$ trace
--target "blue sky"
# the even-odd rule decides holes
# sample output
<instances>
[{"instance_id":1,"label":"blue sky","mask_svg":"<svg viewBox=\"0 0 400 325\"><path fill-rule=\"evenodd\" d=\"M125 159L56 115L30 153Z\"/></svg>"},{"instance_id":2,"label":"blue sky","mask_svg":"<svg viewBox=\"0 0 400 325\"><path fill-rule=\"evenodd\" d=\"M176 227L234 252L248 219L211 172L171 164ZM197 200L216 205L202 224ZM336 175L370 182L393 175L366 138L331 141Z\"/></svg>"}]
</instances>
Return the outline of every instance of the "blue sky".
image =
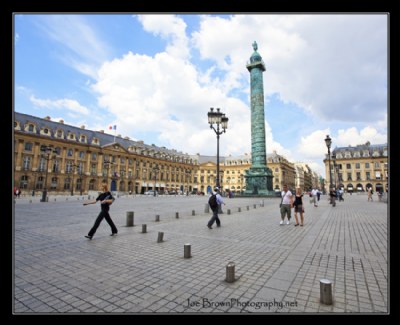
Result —
<instances>
[{"instance_id":1,"label":"blue sky","mask_svg":"<svg viewBox=\"0 0 400 325\"><path fill-rule=\"evenodd\" d=\"M250 152L249 74L246 64L253 52L252 43L257 40L259 52L265 62L264 85L267 152L275 150L293 162L298 161L307 162L316 171L325 176L322 161L327 150L323 139L329 134L333 140L333 147L362 144L368 141L374 144L387 143L388 100L387 93L388 22L386 14L230 15L191 15L153 14L137 15L91 14L79 15L53 14L39 15L19 14L14 16L14 111L41 117L49 116L56 121L63 119L65 123L108 132L108 125L117 125L117 134L191 154L216 155L216 139L207 122L207 113L210 107L219 107L229 118L228 130L220 139L221 154L235 156Z\"/></svg>"}]
</instances>

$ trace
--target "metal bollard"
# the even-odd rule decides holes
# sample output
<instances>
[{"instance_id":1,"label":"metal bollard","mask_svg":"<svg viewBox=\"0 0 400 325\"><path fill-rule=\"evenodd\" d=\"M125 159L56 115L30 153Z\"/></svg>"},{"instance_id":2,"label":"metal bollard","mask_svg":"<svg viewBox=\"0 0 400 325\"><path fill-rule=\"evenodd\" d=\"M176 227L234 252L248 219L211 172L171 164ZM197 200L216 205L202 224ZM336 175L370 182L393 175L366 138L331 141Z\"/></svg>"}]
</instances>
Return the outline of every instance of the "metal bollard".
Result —
<instances>
[{"instance_id":1,"label":"metal bollard","mask_svg":"<svg viewBox=\"0 0 400 325\"><path fill-rule=\"evenodd\" d=\"M192 216L195 216L195 210L192 210Z\"/></svg>"},{"instance_id":2,"label":"metal bollard","mask_svg":"<svg viewBox=\"0 0 400 325\"><path fill-rule=\"evenodd\" d=\"M241 207L238 207L238 212L241 212Z\"/></svg>"},{"instance_id":3,"label":"metal bollard","mask_svg":"<svg viewBox=\"0 0 400 325\"><path fill-rule=\"evenodd\" d=\"M255 210L257 206L257 205L255 203L253 206Z\"/></svg>"},{"instance_id":4,"label":"metal bollard","mask_svg":"<svg viewBox=\"0 0 400 325\"><path fill-rule=\"evenodd\" d=\"M209 213L209 204L207 203L205 204L204 213Z\"/></svg>"},{"instance_id":5,"label":"metal bollard","mask_svg":"<svg viewBox=\"0 0 400 325\"><path fill-rule=\"evenodd\" d=\"M178 220L179 216L179 212L176 212L175 216Z\"/></svg>"},{"instance_id":6,"label":"metal bollard","mask_svg":"<svg viewBox=\"0 0 400 325\"><path fill-rule=\"evenodd\" d=\"M163 242L163 237L164 233L162 232L158 232L158 236L157 241L158 243Z\"/></svg>"},{"instance_id":7,"label":"metal bollard","mask_svg":"<svg viewBox=\"0 0 400 325\"><path fill-rule=\"evenodd\" d=\"M155 217L155 221L158 222L160 221L160 215L156 215Z\"/></svg>"},{"instance_id":8,"label":"metal bollard","mask_svg":"<svg viewBox=\"0 0 400 325\"><path fill-rule=\"evenodd\" d=\"M249 210L249 206L246 206L246 209Z\"/></svg>"},{"instance_id":9,"label":"metal bollard","mask_svg":"<svg viewBox=\"0 0 400 325\"><path fill-rule=\"evenodd\" d=\"M226 267L226 277L225 281L229 283L231 283L235 281L235 263L233 262L229 262Z\"/></svg>"},{"instance_id":10,"label":"metal bollard","mask_svg":"<svg viewBox=\"0 0 400 325\"><path fill-rule=\"evenodd\" d=\"M142 233L146 233L147 231L147 225L146 224L142 224Z\"/></svg>"},{"instance_id":11,"label":"metal bollard","mask_svg":"<svg viewBox=\"0 0 400 325\"><path fill-rule=\"evenodd\" d=\"M320 282L320 302L327 305L331 305L333 301L332 294L332 282L329 280L325 279L321 279Z\"/></svg>"},{"instance_id":12,"label":"metal bollard","mask_svg":"<svg viewBox=\"0 0 400 325\"><path fill-rule=\"evenodd\" d=\"M231 210L229 209L227 209L227 214L230 215L231 214Z\"/></svg>"},{"instance_id":13,"label":"metal bollard","mask_svg":"<svg viewBox=\"0 0 400 325\"><path fill-rule=\"evenodd\" d=\"M130 211L126 212L126 226L128 227L132 227L134 224L134 213L133 211Z\"/></svg>"},{"instance_id":14,"label":"metal bollard","mask_svg":"<svg viewBox=\"0 0 400 325\"><path fill-rule=\"evenodd\" d=\"M191 244L184 244L184 258L191 258Z\"/></svg>"}]
</instances>

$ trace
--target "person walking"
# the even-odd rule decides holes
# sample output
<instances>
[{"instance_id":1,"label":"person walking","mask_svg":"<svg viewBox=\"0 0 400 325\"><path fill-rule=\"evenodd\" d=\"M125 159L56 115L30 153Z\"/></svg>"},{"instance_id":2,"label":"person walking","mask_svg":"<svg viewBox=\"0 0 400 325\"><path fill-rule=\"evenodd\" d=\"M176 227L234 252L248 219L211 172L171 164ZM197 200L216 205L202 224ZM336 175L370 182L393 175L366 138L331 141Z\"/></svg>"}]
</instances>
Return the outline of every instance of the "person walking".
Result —
<instances>
[{"instance_id":1,"label":"person walking","mask_svg":"<svg viewBox=\"0 0 400 325\"><path fill-rule=\"evenodd\" d=\"M372 187L369 187L368 190L368 201L371 201L369 200L373 201L373 197L372 196L373 192Z\"/></svg>"},{"instance_id":2,"label":"person walking","mask_svg":"<svg viewBox=\"0 0 400 325\"><path fill-rule=\"evenodd\" d=\"M103 219L105 219L110 226L112 232L110 236L115 236L118 232L116 227L109 214L109 207L114 202L114 198L108 188L107 184L103 183L101 186L102 193L97 197L95 201L84 203L82 204L85 206L90 204L94 204L100 201L101 207L101 211L98 216L93 226L85 237L91 240L93 237L96 231Z\"/></svg>"},{"instance_id":3,"label":"person walking","mask_svg":"<svg viewBox=\"0 0 400 325\"><path fill-rule=\"evenodd\" d=\"M313 201L314 207L318 207L317 200L318 194L318 190L314 187L311 192L312 194Z\"/></svg>"},{"instance_id":4,"label":"person walking","mask_svg":"<svg viewBox=\"0 0 400 325\"><path fill-rule=\"evenodd\" d=\"M283 186L283 190L281 193L282 199L280 207L281 217L282 221L281 219L280 225L284 224L285 215L287 215L287 220L286 224L290 224L291 213L291 209L293 205L293 196L289 189L288 191L288 187L286 184Z\"/></svg>"},{"instance_id":5,"label":"person walking","mask_svg":"<svg viewBox=\"0 0 400 325\"><path fill-rule=\"evenodd\" d=\"M214 187L214 192L210 198L209 202L211 210L212 210L213 214L210 220L208 221L207 226L210 229L212 229L212 226L216 221L217 227L221 227L221 223L218 214L219 206L222 204L226 205L223 201L222 196L221 198L220 192L218 187ZM215 198L212 196L215 195Z\"/></svg>"},{"instance_id":6,"label":"person walking","mask_svg":"<svg viewBox=\"0 0 400 325\"><path fill-rule=\"evenodd\" d=\"M336 205L336 191L334 187L332 187L330 191L330 197L332 206L335 207Z\"/></svg>"},{"instance_id":7,"label":"person walking","mask_svg":"<svg viewBox=\"0 0 400 325\"><path fill-rule=\"evenodd\" d=\"M300 226L303 226L304 222L304 218L303 216L304 210L303 195L302 195L300 187L297 187L294 201L293 206L294 204L294 214L296 222L295 226L299 226L299 222L298 220L297 213L300 213Z\"/></svg>"}]
</instances>

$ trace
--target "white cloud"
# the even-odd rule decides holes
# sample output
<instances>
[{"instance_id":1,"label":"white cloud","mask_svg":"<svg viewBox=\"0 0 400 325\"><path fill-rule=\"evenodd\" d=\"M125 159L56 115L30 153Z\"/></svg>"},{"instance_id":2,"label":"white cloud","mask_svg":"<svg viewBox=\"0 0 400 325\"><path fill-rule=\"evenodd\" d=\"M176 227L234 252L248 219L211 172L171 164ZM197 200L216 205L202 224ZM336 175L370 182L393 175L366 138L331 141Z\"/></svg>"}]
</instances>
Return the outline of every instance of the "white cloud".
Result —
<instances>
[{"instance_id":1,"label":"white cloud","mask_svg":"<svg viewBox=\"0 0 400 325\"><path fill-rule=\"evenodd\" d=\"M56 100L44 99L39 99L32 95L30 98L29 98L33 105L43 108L48 108L53 109L51 108L60 109L65 109L71 112L87 115L89 114L89 110L84 106L80 105L78 101L70 99L60 99Z\"/></svg>"},{"instance_id":2,"label":"white cloud","mask_svg":"<svg viewBox=\"0 0 400 325\"><path fill-rule=\"evenodd\" d=\"M347 146L352 145L350 146L355 146L359 144L364 144L368 141L373 144L383 144L388 142L387 135L379 133L376 129L370 126L368 126L359 131L354 127L347 129L342 129L338 130L338 133L335 139L335 144L339 147Z\"/></svg>"},{"instance_id":3,"label":"white cloud","mask_svg":"<svg viewBox=\"0 0 400 325\"><path fill-rule=\"evenodd\" d=\"M327 153L327 148L324 140L329 133L330 135L329 129L319 130L312 132L312 133L301 138L297 148L297 151L300 157L303 157L304 160L311 160L318 159L322 161ZM330 134L331 139L333 137Z\"/></svg>"},{"instance_id":4,"label":"white cloud","mask_svg":"<svg viewBox=\"0 0 400 325\"><path fill-rule=\"evenodd\" d=\"M189 53L188 39L186 35L186 28L187 26L184 20L174 15L138 15L138 20L142 23L144 30L152 33L157 36L158 35L169 42L166 48L166 52L173 57L186 58L188 57Z\"/></svg>"},{"instance_id":5,"label":"white cloud","mask_svg":"<svg viewBox=\"0 0 400 325\"><path fill-rule=\"evenodd\" d=\"M248 150L250 142L250 117L248 107L238 99L230 98L217 88L207 85L200 84L198 80L199 76L194 66L186 61L164 52L152 57L130 53L121 58L105 63L99 71L97 83L93 85L93 90L99 94L99 105L109 109L116 117L123 133L133 137L137 132L159 132L159 139L168 145L179 150L198 152L202 154L215 154L216 148L216 140L214 132L209 129L207 114L210 107L219 107L229 118L228 132L220 137L225 147L221 147L221 154L231 153L240 154Z\"/></svg>"},{"instance_id":6,"label":"white cloud","mask_svg":"<svg viewBox=\"0 0 400 325\"><path fill-rule=\"evenodd\" d=\"M262 56L267 68L264 78L265 96L278 93L284 102L292 102L322 119L332 121L349 121L347 120L370 121L383 120L387 107L387 15L332 15L238 15L225 18L204 16L198 32L193 33L193 42L198 48L203 58L214 60L218 68L228 73L222 82L231 87L244 86L243 91L248 92L248 84L239 81L246 73L244 66L252 52L250 45L255 39L258 43L258 51Z\"/></svg>"}]
</instances>

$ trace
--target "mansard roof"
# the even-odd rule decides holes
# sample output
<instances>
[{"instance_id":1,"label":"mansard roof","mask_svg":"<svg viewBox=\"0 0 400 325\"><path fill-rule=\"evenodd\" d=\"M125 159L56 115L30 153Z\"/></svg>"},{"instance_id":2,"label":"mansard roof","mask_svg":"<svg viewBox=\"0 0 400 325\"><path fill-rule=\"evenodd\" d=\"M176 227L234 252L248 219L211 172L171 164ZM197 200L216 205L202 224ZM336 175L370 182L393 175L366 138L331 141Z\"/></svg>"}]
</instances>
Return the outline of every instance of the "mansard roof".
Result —
<instances>
[{"instance_id":1,"label":"mansard roof","mask_svg":"<svg viewBox=\"0 0 400 325\"><path fill-rule=\"evenodd\" d=\"M47 128L52 131L50 137L56 139L60 139L53 137L57 130L63 130L63 137L61 139L70 142L74 142L82 144L79 140L82 134L86 137L90 144L94 138L98 139L100 147L105 147L116 143L126 150L130 147L140 148L147 151L155 151L170 156L177 156L188 159L192 159L189 155L178 152L174 149L168 149L164 147L160 147L146 144L142 141L136 141L118 136L104 133L100 131L95 131L66 124L59 122L53 121L48 118L41 118L34 116L17 112L14 112L14 121L19 122L21 126L21 132L24 132L24 125L31 123L37 126L34 134L40 136L40 129ZM76 139L71 139L66 136L70 133L74 133L76 135Z\"/></svg>"}]
</instances>

